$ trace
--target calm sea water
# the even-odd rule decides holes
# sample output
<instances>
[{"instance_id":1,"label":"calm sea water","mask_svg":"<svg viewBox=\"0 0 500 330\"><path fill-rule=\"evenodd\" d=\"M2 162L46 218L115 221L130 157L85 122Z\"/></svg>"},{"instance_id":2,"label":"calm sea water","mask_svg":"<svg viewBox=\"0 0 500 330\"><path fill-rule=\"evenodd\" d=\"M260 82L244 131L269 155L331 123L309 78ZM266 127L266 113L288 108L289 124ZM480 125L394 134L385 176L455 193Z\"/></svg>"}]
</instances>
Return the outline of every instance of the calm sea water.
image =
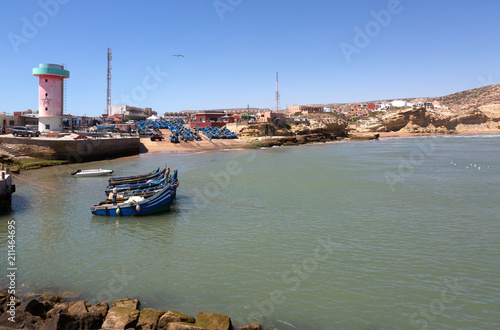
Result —
<instances>
[{"instance_id":1,"label":"calm sea water","mask_svg":"<svg viewBox=\"0 0 500 330\"><path fill-rule=\"evenodd\" d=\"M6 285L7 241L7 220L15 219L17 226L16 247L18 292L70 290L92 303L124 297L138 297L144 307L178 310L194 315L201 311L230 315L237 326L259 320L268 329L458 329L491 329L500 327L500 135L459 137L455 136L394 139L371 142L336 143L297 147L195 154L151 154L121 159L26 171L17 180L12 214L0 217L1 287ZM148 217L111 218L92 216L89 206L103 199L107 178L74 178L69 173L78 168L111 168L118 176L144 173L164 164L179 169L180 186L176 203L170 212Z\"/></svg>"}]
</instances>

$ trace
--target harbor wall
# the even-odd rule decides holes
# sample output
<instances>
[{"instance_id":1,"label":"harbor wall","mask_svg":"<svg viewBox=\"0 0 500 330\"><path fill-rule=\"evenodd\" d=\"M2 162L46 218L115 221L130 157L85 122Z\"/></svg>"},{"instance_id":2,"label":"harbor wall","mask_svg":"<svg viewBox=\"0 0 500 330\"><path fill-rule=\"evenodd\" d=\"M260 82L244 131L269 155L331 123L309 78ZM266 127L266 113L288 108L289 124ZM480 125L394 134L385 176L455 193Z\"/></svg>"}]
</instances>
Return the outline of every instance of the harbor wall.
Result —
<instances>
[{"instance_id":1,"label":"harbor wall","mask_svg":"<svg viewBox=\"0 0 500 330\"><path fill-rule=\"evenodd\" d=\"M46 139L15 137L17 138L7 137L0 137L0 143L24 155L36 158L54 160L65 160L70 163L77 163L139 154L141 145L139 137L116 138L107 138L87 140L57 139L46 138Z\"/></svg>"}]
</instances>

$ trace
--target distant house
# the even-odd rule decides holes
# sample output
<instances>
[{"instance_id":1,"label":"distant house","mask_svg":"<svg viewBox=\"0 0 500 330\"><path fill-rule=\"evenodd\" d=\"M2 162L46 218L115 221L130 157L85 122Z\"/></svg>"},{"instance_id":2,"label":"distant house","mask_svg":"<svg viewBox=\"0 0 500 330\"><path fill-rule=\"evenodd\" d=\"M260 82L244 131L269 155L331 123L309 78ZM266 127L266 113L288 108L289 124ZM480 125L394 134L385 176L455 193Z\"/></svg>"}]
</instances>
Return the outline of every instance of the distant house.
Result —
<instances>
[{"instance_id":1,"label":"distant house","mask_svg":"<svg viewBox=\"0 0 500 330\"><path fill-rule=\"evenodd\" d=\"M428 110L434 110L434 106L433 103L429 102L425 102L424 105L425 109Z\"/></svg>"},{"instance_id":2,"label":"distant house","mask_svg":"<svg viewBox=\"0 0 500 330\"><path fill-rule=\"evenodd\" d=\"M88 117L84 116L77 116L69 114L64 113L63 116L63 123L65 128L68 129L73 129L76 127L89 127L94 125L96 121L97 118Z\"/></svg>"},{"instance_id":3,"label":"distant house","mask_svg":"<svg viewBox=\"0 0 500 330\"><path fill-rule=\"evenodd\" d=\"M344 106L338 109L338 112L342 114L347 115L350 110L350 107L346 105L347 106Z\"/></svg>"},{"instance_id":4,"label":"distant house","mask_svg":"<svg viewBox=\"0 0 500 330\"><path fill-rule=\"evenodd\" d=\"M352 104L351 106L351 110L357 110L355 111L362 110L366 110L368 109L368 105L367 104L357 103L356 104Z\"/></svg>"},{"instance_id":5,"label":"distant house","mask_svg":"<svg viewBox=\"0 0 500 330\"><path fill-rule=\"evenodd\" d=\"M301 112L303 115L307 115L311 113L320 113L324 112L324 108L321 106L315 106L297 105L292 105L287 109L287 113L292 114L299 112Z\"/></svg>"},{"instance_id":6,"label":"distant house","mask_svg":"<svg viewBox=\"0 0 500 330\"><path fill-rule=\"evenodd\" d=\"M278 125L281 123L285 123L286 121L286 117L284 113L280 111L281 112L271 111L267 111L269 112L259 113L257 115L257 122L270 123L272 123Z\"/></svg>"},{"instance_id":7,"label":"distant house","mask_svg":"<svg viewBox=\"0 0 500 330\"><path fill-rule=\"evenodd\" d=\"M403 100L395 100L391 102L392 106L395 107L403 107L407 106L407 102Z\"/></svg>"},{"instance_id":8,"label":"distant house","mask_svg":"<svg viewBox=\"0 0 500 330\"><path fill-rule=\"evenodd\" d=\"M363 109L361 110L352 110L347 113L347 116L350 117L354 117L365 118L369 116L370 112L371 111L367 109Z\"/></svg>"},{"instance_id":9,"label":"distant house","mask_svg":"<svg viewBox=\"0 0 500 330\"><path fill-rule=\"evenodd\" d=\"M184 112L165 112L164 114L164 118L167 120L186 120L186 122L189 118L189 114Z\"/></svg>"},{"instance_id":10,"label":"distant house","mask_svg":"<svg viewBox=\"0 0 500 330\"><path fill-rule=\"evenodd\" d=\"M32 111L34 110L29 109L24 111L19 115L23 120L24 118L24 125L38 126L39 121L38 114L39 114L38 110ZM16 112L14 112L14 115L16 115Z\"/></svg>"},{"instance_id":11,"label":"distant house","mask_svg":"<svg viewBox=\"0 0 500 330\"><path fill-rule=\"evenodd\" d=\"M124 117L131 116L135 120L144 120L149 117L158 114L150 108L140 108L132 106L124 105L111 105L110 108L109 117L112 117L116 115L121 115Z\"/></svg>"},{"instance_id":12,"label":"distant house","mask_svg":"<svg viewBox=\"0 0 500 330\"><path fill-rule=\"evenodd\" d=\"M201 128L208 127L222 127L229 123L233 123L237 121L238 116L231 115L227 114L223 111L208 110L210 111L201 111L197 113L191 118L189 119L190 127L195 129L197 126Z\"/></svg>"},{"instance_id":13,"label":"distant house","mask_svg":"<svg viewBox=\"0 0 500 330\"><path fill-rule=\"evenodd\" d=\"M391 104L389 103L382 102L384 103L380 103L376 104L376 110L379 111L386 111L386 109L390 108Z\"/></svg>"},{"instance_id":14,"label":"distant house","mask_svg":"<svg viewBox=\"0 0 500 330\"><path fill-rule=\"evenodd\" d=\"M2 124L2 128L11 128L15 126L21 125L25 124L20 116L15 116L15 115L3 112L4 113L0 113L0 120Z\"/></svg>"}]
</instances>

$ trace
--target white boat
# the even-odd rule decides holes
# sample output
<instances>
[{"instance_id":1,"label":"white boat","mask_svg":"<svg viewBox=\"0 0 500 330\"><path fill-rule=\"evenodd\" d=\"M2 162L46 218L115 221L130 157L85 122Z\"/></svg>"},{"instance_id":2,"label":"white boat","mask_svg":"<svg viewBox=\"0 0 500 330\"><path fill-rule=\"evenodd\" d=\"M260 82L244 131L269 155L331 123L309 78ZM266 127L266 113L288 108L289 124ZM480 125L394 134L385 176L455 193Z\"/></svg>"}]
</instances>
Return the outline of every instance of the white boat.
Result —
<instances>
[{"instance_id":1,"label":"white boat","mask_svg":"<svg viewBox=\"0 0 500 330\"><path fill-rule=\"evenodd\" d=\"M113 170L103 169L92 169L84 170L78 169L78 170L70 174L80 176L98 176L109 175L113 173Z\"/></svg>"}]
</instances>

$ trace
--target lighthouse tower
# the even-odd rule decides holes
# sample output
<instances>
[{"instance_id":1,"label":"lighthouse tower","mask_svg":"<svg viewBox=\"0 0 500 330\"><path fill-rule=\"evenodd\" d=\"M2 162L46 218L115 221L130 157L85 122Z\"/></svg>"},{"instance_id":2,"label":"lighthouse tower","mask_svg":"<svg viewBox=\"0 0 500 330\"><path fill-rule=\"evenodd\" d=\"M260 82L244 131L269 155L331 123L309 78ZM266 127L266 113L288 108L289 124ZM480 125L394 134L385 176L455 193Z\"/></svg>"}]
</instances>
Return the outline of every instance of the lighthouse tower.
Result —
<instances>
[{"instance_id":1,"label":"lighthouse tower","mask_svg":"<svg viewBox=\"0 0 500 330\"><path fill-rule=\"evenodd\" d=\"M64 70L64 66L53 64L40 64L38 68L33 68L33 76L39 77L39 132L45 132L52 131L59 132L63 130L63 79L69 78L69 71Z\"/></svg>"}]
</instances>

